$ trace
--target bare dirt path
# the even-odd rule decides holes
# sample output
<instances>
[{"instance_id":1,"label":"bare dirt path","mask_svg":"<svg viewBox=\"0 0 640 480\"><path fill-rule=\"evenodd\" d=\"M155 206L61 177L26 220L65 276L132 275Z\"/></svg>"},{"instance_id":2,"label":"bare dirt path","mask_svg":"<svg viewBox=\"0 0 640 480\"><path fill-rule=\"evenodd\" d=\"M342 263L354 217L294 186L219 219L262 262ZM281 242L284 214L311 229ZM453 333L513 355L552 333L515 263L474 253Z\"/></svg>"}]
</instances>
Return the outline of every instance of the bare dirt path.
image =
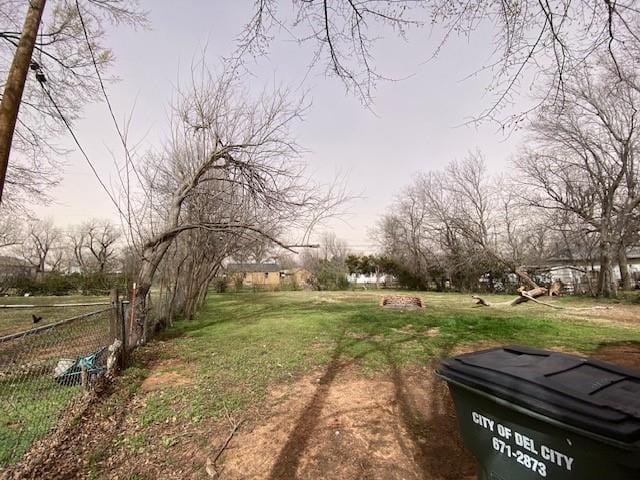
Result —
<instances>
[{"instance_id":1,"label":"bare dirt path","mask_svg":"<svg viewBox=\"0 0 640 480\"><path fill-rule=\"evenodd\" d=\"M256 421L253 428L238 435L223 460L220 478L229 480L252 479L392 479L460 480L473 477L475 463L460 443L453 407L445 385L433 375L433 368L402 370L392 367L387 374L365 375L352 365L343 365L335 358L321 375L304 377L296 382L272 389L262 412L262 418Z\"/></svg>"},{"instance_id":2,"label":"bare dirt path","mask_svg":"<svg viewBox=\"0 0 640 480\"><path fill-rule=\"evenodd\" d=\"M617 323L623 323L640 325L640 305L635 305L620 304L616 305L605 305L603 309L580 310L576 312L567 311L561 313L574 318L578 318L584 320L593 320Z\"/></svg>"},{"instance_id":3,"label":"bare dirt path","mask_svg":"<svg viewBox=\"0 0 640 480\"><path fill-rule=\"evenodd\" d=\"M640 342L626 341L628 342L619 342L603 343L599 349L592 355L597 359L608 362L638 371L640 371Z\"/></svg>"}]
</instances>

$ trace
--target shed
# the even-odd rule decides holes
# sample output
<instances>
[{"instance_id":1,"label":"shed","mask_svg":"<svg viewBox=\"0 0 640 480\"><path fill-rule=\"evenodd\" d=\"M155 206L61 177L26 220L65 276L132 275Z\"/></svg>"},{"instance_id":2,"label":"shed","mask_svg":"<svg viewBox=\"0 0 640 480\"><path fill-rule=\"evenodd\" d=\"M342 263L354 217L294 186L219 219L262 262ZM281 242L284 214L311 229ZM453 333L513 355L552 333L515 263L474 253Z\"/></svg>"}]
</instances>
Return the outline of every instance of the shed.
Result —
<instances>
[{"instance_id":1,"label":"shed","mask_svg":"<svg viewBox=\"0 0 640 480\"><path fill-rule=\"evenodd\" d=\"M280 286L281 278L281 269L279 264L275 263L229 263L226 267L227 277L233 284L238 285L241 281L243 286L252 287L256 287L274 288Z\"/></svg>"}]
</instances>

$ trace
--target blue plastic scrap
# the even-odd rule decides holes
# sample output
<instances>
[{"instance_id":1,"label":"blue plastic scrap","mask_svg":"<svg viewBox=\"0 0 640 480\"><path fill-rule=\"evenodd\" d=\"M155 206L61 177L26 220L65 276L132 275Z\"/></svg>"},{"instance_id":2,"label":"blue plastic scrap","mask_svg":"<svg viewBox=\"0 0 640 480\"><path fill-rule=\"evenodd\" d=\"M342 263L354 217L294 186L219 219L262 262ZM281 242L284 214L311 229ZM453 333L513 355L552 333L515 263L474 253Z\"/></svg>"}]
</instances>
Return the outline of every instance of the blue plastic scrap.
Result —
<instances>
[{"instance_id":1,"label":"blue plastic scrap","mask_svg":"<svg viewBox=\"0 0 640 480\"><path fill-rule=\"evenodd\" d=\"M107 347L103 347L103 348L85 356L79 357L66 369L60 374L55 377L56 381L60 384L70 386L79 384L81 381L82 370L85 369L89 378L99 375L105 372L106 368L105 369Z\"/></svg>"}]
</instances>

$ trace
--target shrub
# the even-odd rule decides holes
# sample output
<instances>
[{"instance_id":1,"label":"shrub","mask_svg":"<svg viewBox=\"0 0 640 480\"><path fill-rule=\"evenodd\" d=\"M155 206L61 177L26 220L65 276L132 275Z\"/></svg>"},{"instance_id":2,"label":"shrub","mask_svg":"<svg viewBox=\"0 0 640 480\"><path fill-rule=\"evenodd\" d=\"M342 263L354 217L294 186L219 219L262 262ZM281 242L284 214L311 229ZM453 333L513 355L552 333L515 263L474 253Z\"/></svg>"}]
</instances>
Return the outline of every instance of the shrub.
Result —
<instances>
[{"instance_id":1,"label":"shrub","mask_svg":"<svg viewBox=\"0 0 640 480\"><path fill-rule=\"evenodd\" d=\"M225 293L227 290L228 284L226 279L221 277L219 277L214 279L213 284L214 291L218 293Z\"/></svg>"},{"instance_id":2,"label":"shrub","mask_svg":"<svg viewBox=\"0 0 640 480\"><path fill-rule=\"evenodd\" d=\"M349 288L349 283L346 270L340 266L335 265L330 262L323 262L316 273L313 285L318 290L344 290Z\"/></svg>"},{"instance_id":3,"label":"shrub","mask_svg":"<svg viewBox=\"0 0 640 480\"><path fill-rule=\"evenodd\" d=\"M348 290L350 285L348 278L344 275L339 275L336 282L336 289L339 290Z\"/></svg>"},{"instance_id":4,"label":"shrub","mask_svg":"<svg viewBox=\"0 0 640 480\"><path fill-rule=\"evenodd\" d=\"M14 287L19 295L23 295L27 293L34 295L67 295L77 291L77 284L72 278L55 273L51 273L38 277L22 276L15 279L14 283Z\"/></svg>"},{"instance_id":5,"label":"shrub","mask_svg":"<svg viewBox=\"0 0 640 480\"><path fill-rule=\"evenodd\" d=\"M238 274L234 276L233 280L236 293L237 292L241 292L243 289L244 284L244 280L242 276Z\"/></svg>"},{"instance_id":6,"label":"shrub","mask_svg":"<svg viewBox=\"0 0 640 480\"><path fill-rule=\"evenodd\" d=\"M13 279L11 287L20 295L27 293L34 295L66 295L77 293L88 295L102 295L107 294L111 288L115 288L126 289L125 280L123 276L97 272L86 274L75 273L67 275L55 272L50 272L36 276L21 276Z\"/></svg>"}]
</instances>

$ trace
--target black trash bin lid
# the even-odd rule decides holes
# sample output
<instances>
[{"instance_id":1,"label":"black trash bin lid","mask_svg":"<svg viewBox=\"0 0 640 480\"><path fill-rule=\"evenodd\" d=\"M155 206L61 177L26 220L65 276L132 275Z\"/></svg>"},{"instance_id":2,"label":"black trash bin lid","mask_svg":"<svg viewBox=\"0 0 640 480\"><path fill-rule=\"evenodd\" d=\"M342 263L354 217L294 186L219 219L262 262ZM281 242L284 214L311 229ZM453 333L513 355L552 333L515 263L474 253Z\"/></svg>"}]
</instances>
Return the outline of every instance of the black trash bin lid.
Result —
<instances>
[{"instance_id":1,"label":"black trash bin lid","mask_svg":"<svg viewBox=\"0 0 640 480\"><path fill-rule=\"evenodd\" d=\"M487 393L556 420L596 434L627 443L632 443L640 440L640 372L635 372L606 363L573 355L518 346L507 346L461 355L443 361L437 372L442 377Z\"/></svg>"}]
</instances>

